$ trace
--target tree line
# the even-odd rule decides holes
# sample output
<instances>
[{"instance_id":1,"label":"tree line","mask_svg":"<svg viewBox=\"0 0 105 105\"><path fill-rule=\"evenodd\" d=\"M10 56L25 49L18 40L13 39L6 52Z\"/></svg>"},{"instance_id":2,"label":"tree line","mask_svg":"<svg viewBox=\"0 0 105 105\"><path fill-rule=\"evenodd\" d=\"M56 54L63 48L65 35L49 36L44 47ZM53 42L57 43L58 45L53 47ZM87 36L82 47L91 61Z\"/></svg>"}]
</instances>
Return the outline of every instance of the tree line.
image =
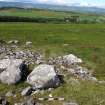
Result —
<instances>
[{"instance_id":1,"label":"tree line","mask_svg":"<svg viewBox=\"0 0 105 105\"><path fill-rule=\"evenodd\" d=\"M28 17L14 16L0 16L0 22L28 22L43 23L85 23L83 24L90 23L101 23L105 22L105 20L103 20L101 19L102 20L96 19L82 19L78 16L74 16L62 18L45 18L41 17L43 18L39 17Z\"/></svg>"}]
</instances>

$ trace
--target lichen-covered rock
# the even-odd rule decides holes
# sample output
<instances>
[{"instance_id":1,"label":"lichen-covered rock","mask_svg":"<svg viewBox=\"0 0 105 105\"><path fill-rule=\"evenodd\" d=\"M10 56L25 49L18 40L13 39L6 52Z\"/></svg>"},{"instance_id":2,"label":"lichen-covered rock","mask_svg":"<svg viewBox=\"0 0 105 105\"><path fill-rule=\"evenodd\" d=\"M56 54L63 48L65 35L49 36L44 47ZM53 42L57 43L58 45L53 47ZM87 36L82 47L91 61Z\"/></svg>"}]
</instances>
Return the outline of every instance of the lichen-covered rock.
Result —
<instances>
[{"instance_id":1,"label":"lichen-covered rock","mask_svg":"<svg viewBox=\"0 0 105 105\"><path fill-rule=\"evenodd\" d=\"M44 64L40 65L33 70L27 78L27 82L36 88L36 89L47 88L55 87L59 85L60 81L55 71L53 66Z\"/></svg>"}]
</instances>

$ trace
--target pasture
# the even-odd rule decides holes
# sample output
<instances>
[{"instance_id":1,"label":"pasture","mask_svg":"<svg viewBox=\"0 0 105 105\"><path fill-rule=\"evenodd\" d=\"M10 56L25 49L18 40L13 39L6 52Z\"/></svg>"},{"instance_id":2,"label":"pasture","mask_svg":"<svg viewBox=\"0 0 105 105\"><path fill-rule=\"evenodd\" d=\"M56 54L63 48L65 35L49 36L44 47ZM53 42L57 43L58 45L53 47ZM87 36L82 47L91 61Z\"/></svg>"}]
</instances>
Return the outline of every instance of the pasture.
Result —
<instances>
[{"instance_id":1,"label":"pasture","mask_svg":"<svg viewBox=\"0 0 105 105\"><path fill-rule=\"evenodd\" d=\"M47 24L27 23L22 23L16 22L18 23L0 23L0 40L3 40L8 41L13 39L18 40L19 40L21 45L25 43L25 41L32 41L33 45L32 46L33 50L37 50L40 49L40 50L45 52L49 52L48 56L54 56L67 54L72 53L83 59L85 63L88 68L93 70L95 76L100 80L105 80L105 25L103 24ZM85 81L80 81L80 85L76 84L72 85L67 83L64 84L60 87L52 91L53 96L61 96L65 97L66 100L73 100L80 104L81 105L105 105L105 85L103 84L99 84L91 82ZM23 88L28 85L24 83L14 86L9 86L1 84L0 85L0 93L4 93L8 91L10 89L16 90L21 87L22 88ZM49 94L50 93L46 92L45 95ZM60 105L57 103L53 104L56 105ZM11 100L13 99L8 99Z\"/></svg>"}]
</instances>

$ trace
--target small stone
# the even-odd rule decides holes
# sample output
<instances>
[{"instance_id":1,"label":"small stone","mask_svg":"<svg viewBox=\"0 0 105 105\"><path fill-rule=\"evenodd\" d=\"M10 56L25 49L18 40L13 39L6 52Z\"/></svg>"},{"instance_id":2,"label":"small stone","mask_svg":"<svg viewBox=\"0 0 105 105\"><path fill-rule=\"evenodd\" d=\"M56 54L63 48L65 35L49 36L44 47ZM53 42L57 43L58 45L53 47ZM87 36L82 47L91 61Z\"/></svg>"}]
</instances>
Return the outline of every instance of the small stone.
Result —
<instances>
[{"instance_id":1,"label":"small stone","mask_svg":"<svg viewBox=\"0 0 105 105\"><path fill-rule=\"evenodd\" d=\"M51 94L49 94L49 97L53 97L53 95Z\"/></svg>"},{"instance_id":2,"label":"small stone","mask_svg":"<svg viewBox=\"0 0 105 105\"><path fill-rule=\"evenodd\" d=\"M49 88L48 90L49 92L53 90L55 88Z\"/></svg>"},{"instance_id":3,"label":"small stone","mask_svg":"<svg viewBox=\"0 0 105 105\"><path fill-rule=\"evenodd\" d=\"M18 40L14 40L14 44L18 44L20 42Z\"/></svg>"},{"instance_id":4,"label":"small stone","mask_svg":"<svg viewBox=\"0 0 105 105\"><path fill-rule=\"evenodd\" d=\"M7 92L5 96L8 97L14 96L13 92L9 91L10 92Z\"/></svg>"},{"instance_id":5,"label":"small stone","mask_svg":"<svg viewBox=\"0 0 105 105\"><path fill-rule=\"evenodd\" d=\"M63 103L63 105L80 105L74 102L65 102L67 103Z\"/></svg>"},{"instance_id":6,"label":"small stone","mask_svg":"<svg viewBox=\"0 0 105 105\"><path fill-rule=\"evenodd\" d=\"M65 44L67 43L63 44L63 47L65 47L69 46L69 44Z\"/></svg>"},{"instance_id":7,"label":"small stone","mask_svg":"<svg viewBox=\"0 0 105 105\"><path fill-rule=\"evenodd\" d=\"M21 92L22 97L23 96L27 96L31 94L32 93L32 89L30 86L26 88Z\"/></svg>"},{"instance_id":8,"label":"small stone","mask_svg":"<svg viewBox=\"0 0 105 105\"><path fill-rule=\"evenodd\" d=\"M26 44L26 46L31 45L33 43L31 41L27 41Z\"/></svg>"},{"instance_id":9,"label":"small stone","mask_svg":"<svg viewBox=\"0 0 105 105\"><path fill-rule=\"evenodd\" d=\"M10 44L18 44L20 42L17 40L11 40L6 43Z\"/></svg>"},{"instance_id":10,"label":"small stone","mask_svg":"<svg viewBox=\"0 0 105 105\"><path fill-rule=\"evenodd\" d=\"M11 44L13 43L13 40L11 40L6 43Z\"/></svg>"}]
</instances>

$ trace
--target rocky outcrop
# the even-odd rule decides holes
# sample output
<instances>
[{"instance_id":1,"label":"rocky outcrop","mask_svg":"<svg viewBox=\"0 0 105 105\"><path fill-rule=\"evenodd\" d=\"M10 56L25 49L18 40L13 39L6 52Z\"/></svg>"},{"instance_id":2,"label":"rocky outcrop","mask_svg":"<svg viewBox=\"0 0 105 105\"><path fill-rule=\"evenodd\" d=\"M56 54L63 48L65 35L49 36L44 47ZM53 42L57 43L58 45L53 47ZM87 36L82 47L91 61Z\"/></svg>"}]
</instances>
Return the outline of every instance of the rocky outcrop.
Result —
<instances>
[{"instance_id":1,"label":"rocky outcrop","mask_svg":"<svg viewBox=\"0 0 105 105\"><path fill-rule=\"evenodd\" d=\"M51 64L63 65L68 67L69 66L75 64L79 64L83 62L82 59L81 59L76 56L72 54L67 55L61 56L60 56L56 58L49 58L48 63Z\"/></svg>"},{"instance_id":2,"label":"rocky outcrop","mask_svg":"<svg viewBox=\"0 0 105 105\"><path fill-rule=\"evenodd\" d=\"M39 66L34 68L34 69L27 78L27 82L33 86L37 89L48 88L55 87L59 85L60 81L55 71L53 66L44 64L40 65Z\"/></svg>"}]
</instances>

